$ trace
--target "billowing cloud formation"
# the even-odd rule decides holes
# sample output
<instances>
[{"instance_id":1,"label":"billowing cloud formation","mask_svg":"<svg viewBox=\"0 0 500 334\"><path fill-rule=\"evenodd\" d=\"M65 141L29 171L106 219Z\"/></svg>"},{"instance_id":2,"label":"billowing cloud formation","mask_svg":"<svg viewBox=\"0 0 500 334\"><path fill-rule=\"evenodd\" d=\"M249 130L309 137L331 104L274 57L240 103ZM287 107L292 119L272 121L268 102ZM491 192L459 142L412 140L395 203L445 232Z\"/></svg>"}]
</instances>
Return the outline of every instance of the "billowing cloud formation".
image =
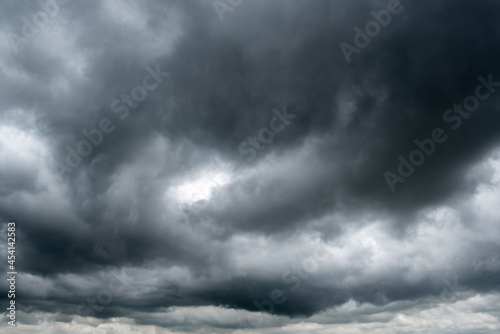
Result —
<instances>
[{"instance_id":1,"label":"billowing cloud formation","mask_svg":"<svg viewBox=\"0 0 500 334\"><path fill-rule=\"evenodd\" d=\"M7 233L7 221L16 221L18 329L27 332L89 331L97 333L150 332L246 332L258 327L261 333L325 333L338 332L495 333L500 329L498 273L500 269L499 223L500 167L499 111L500 87L498 4L492 1L288 1L85 1L6 2L1 5L0 74L2 78L0 125L0 207L3 236Z\"/></svg>"}]
</instances>

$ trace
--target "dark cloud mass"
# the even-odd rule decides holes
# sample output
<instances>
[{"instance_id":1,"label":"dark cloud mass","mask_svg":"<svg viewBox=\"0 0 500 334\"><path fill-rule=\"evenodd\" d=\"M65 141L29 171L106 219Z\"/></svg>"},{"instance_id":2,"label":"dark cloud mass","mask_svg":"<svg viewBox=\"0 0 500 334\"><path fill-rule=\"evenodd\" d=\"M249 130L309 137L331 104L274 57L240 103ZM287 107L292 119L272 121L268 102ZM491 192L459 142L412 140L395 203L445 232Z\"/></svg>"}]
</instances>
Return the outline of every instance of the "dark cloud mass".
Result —
<instances>
[{"instance_id":1,"label":"dark cloud mass","mask_svg":"<svg viewBox=\"0 0 500 334\"><path fill-rule=\"evenodd\" d=\"M0 86L0 213L2 235L7 236L7 221L16 221L17 329L21 333L173 333L497 333L500 329L499 241L500 159L500 45L499 4L495 1L435 0L294 1L289 0L81 1L43 0L39 1L3 1L0 5ZM3 281L0 302L7 307L9 286ZM10 319L4 315L1 325L7 329ZM0 267L7 274L8 261L1 261ZM7 257L6 239L0 248Z\"/></svg>"}]
</instances>

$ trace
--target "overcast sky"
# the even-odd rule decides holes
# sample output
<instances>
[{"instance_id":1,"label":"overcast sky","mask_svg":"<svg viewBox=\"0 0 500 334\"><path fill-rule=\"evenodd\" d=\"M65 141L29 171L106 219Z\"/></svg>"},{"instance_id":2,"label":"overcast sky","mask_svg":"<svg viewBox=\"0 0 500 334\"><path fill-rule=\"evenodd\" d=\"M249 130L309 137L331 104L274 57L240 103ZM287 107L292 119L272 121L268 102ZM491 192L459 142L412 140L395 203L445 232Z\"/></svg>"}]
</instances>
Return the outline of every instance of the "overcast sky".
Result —
<instances>
[{"instance_id":1,"label":"overcast sky","mask_svg":"<svg viewBox=\"0 0 500 334\"><path fill-rule=\"evenodd\" d=\"M331 333L496 333L500 332L500 68L500 2L492 0L311 0L153 0L51 1L3 0L0 4L0 200L2 272L7 273L7 221L16 221L17 307L17 333L262 333L266 334ZM0 301L4 312L9 302L7 281L2 279ZM0 326L10 327L4 314Z\"/></svg>"}]
</instances>

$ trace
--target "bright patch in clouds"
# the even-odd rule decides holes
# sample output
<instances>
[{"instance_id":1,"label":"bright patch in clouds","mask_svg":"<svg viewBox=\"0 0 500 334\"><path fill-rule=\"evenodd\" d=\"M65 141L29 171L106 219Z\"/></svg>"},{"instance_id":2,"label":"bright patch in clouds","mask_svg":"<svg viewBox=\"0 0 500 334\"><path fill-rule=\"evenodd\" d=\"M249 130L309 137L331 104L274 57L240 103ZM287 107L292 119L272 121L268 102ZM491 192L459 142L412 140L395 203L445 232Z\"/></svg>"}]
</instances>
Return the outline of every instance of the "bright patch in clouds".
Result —
<instances>
[{"instance_id":1,"label":"bright patch in clouds","mask_svg":"<svg viewBox=\"0 0 500 334\"><path fill-rule=\"evenodd\" d=\"M230 174L220 171L209 171L196 176L196 177L173 188L169 191L178 202L187 204L191 204L201 200L208 200L217 188L221 187L230 182L231 178Z\"/></svg>"}]
</instances>

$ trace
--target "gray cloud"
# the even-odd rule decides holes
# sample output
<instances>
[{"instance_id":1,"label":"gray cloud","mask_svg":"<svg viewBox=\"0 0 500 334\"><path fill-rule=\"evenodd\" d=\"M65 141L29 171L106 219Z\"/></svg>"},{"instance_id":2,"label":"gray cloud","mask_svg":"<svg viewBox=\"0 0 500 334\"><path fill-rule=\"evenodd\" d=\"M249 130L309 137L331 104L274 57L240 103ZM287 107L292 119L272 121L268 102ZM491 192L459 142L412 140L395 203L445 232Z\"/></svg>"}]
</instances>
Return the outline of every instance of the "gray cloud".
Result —
<instances>
[{"instance_id":1,"label":"gray cloud","mask_svg":"<svg viewBox=\"0 0 500 334\"><path fill-rule=\"evenodd\" d=\"M26 333L80 330L106 324L108 332L131 332L153 324L158 331L203 332L207 327L219 332L255 326L267 333L335 330L363 332L359 324L424 332L434 328L449 333L427 310L439 310L444 304L456 307L453 317L472 333L498 330L498 205L499 183L497 89L494 83L477 110L451 122L442 116L476 92L479 76L500 83L500 69L496 58L498 43L497 3L489 1L399 1L403 9L348 63L339 44L355 44L356 26L363 30L375 12L388 8L387 1L253 1L231 2L221 21L212 1L97 1L60 3L53 16L28 39L25 26L43 7L32 1L5 2L1 6L0 74L2 78L0 125L0 218L17 221L18 321ZM441 128L448 138L392 192L383 173L398 173L399 155L408 160L416 141L431 138L435 128ZM304 262L321 244L330 256L311 273L304 272ZM257 311L275 289L282 291L286 301ZM273 119L285 110L294 116L282 131L274 130ZM463 314L468 306L488 321L482 328ZM124 290L114 294L107 285L117 274L123 277ZM464 290L454 294L447 284L455 279ZM12 33L29 40L12 48ZM78 153L80 162L67 166ZM169 75L154 77L152 69ZM83 132L94 134L94 144ZM94 309L87 298L96 298ZM103 299L109 289L112 300ZM496 307L484 306L495 299Z\"/></svg>"}]
</instances>

